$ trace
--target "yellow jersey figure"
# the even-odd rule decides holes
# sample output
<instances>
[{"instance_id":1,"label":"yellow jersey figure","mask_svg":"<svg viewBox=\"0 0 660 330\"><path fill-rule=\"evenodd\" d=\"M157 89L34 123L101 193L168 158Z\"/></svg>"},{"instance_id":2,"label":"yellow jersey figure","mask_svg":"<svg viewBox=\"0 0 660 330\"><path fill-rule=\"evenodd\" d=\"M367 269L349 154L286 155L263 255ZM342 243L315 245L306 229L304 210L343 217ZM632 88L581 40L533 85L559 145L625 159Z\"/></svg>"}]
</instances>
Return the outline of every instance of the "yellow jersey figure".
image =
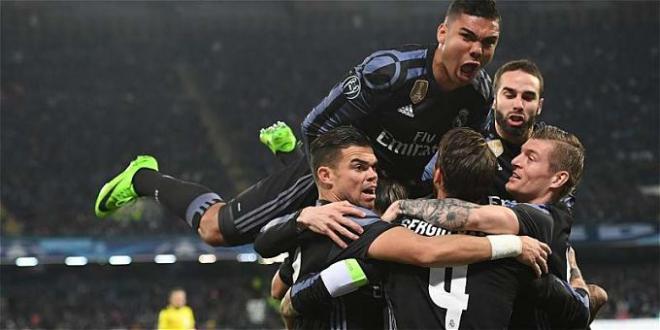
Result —
<instances>
[{"instance_id":1,"label":"yellow jersey figure","mask_svg":"<svg viewBox=\"0 0 660 330\"><path fill-rule=\"evenodd\" d=\"M186 305L186 293L182 288L177 288L170 291L169 301L169 305L160 311L158 319L158 330L182 330L195 329L195 321L192 309Z\"/></svg>"}]
</instances>

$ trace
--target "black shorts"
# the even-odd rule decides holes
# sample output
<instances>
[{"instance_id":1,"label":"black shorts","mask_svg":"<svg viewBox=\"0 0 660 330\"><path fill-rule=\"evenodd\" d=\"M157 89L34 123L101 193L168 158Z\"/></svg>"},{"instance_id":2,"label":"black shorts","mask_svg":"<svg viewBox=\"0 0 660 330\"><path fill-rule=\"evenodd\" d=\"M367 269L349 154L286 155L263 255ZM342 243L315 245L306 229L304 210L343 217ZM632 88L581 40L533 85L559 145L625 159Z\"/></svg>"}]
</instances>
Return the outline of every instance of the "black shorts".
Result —
<instances>
[{"instance_id":1,"label":"black shorts","mask_svg":"<svg viewBox=\"0 0 660 330\"><path fill-rule=\"evenodd\" d=\"M254 241L261 228L271 220L284 215L295 212L307 206L313 206L318 198L318 192L306 157L301 156L299 160L261 180L228 202L221 210L219 214L219 226L226 243L232 246L250 243Z\"/></svg>"}]
</instances>

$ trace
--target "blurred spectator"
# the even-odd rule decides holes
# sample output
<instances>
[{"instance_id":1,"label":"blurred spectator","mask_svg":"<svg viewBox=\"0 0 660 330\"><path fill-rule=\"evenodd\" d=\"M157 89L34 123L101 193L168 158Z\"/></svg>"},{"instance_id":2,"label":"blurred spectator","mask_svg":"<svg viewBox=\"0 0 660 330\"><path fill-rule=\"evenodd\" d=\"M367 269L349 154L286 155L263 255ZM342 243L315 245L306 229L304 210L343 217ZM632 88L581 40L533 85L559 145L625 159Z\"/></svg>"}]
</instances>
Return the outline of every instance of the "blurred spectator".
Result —
<instances>
[{"instance_id":1,"label":"blurred spectator","mask_svg":"<svg viewBox=\"0 0 660 330\"><path fill-rule=\"evenodd\" d=\"M181 288L176 288L171 290L169 296L169 302L168 306L160 310L158 317L158 323L157 330L180 330L195 329L195 318L192 309L186 305L186 291Z\"/></svg>"}]
</instances>

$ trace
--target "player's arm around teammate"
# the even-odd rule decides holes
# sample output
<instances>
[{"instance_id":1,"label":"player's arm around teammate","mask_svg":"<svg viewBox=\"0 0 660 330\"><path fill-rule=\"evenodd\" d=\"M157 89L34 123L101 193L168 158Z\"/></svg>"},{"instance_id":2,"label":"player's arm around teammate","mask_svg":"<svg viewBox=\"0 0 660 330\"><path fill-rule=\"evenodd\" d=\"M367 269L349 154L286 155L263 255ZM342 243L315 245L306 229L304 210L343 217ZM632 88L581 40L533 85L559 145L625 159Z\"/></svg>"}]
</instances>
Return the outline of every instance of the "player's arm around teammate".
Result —
<instances>
[{"instance_id":1,"label":"player's arm around teammate","mask_svg":"<svg viewBox=\"0 0 660 330\"><path fill-rule=\"evenodd\" d=\"M305 208L297 212L280 217L273 220L263 227L254 242L255 251L263 257L269 258L290 250L298 245L298 237L307 230L327 236L336 244L344 249L348 244L340 236L355 240L363 231L362 227L355 222L350 220L350 216L361 218L365 216L364 212L354 207L347 201L340 201L322 205Z\"/></svg>"},{"instance_id":2,"label":"player's arm around teammate","mask_svg":"<svg viewBox=\"0 0 660 330\"><path fill-rule=\"evenodd\" d=\"M383 220L390 222L400 217L411 217L425 220L445 229L452 231L458 231L463 230L484 232L492 234L518 234L519 230L519 224L517 216L510 208L493 205L481 205L464 201L459 199L449 198L444 199L432 199L402 200L394 202L383 215Z\"/></svg>"}]
</instances>

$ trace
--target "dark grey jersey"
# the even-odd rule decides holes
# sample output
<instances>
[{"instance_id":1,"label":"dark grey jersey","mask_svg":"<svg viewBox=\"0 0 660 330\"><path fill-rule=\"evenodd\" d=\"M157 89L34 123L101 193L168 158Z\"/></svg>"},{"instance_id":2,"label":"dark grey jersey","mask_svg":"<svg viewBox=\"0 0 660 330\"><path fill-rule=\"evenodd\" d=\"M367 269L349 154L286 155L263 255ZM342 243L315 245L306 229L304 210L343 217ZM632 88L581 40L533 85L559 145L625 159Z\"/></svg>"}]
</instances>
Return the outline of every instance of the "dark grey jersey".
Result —
<instances>
[{"instance_id":1,"label":"dark grey jersey","mask_svg":"<svg viewBox=\"0 0 660 330\"><path fill-rule=\"evenodd\" d=\"M289 218L285 217L280 220L275 220L265 227L255 243L255 248L261 253L271 255L279 251L269 247L276 241L280 241L286 237L297 246L291 258L292 280L296 283L301 276L317 273L335 262L345 259L354 258L363 261L367 260L367 253L371 244L379 235L396 226L383 221L371 210L360 208L367 216L363 218L351 218L365 230L356 241L344 238L348 246L343 250L327 237L308 231L296 234L295 223L295 215ZM301 329L383 329L387 325L386 321L388 314L382 295L373 293L381 291L379 287L373 283L351 294L332 300L330 309L318 309L300 316L296 319L296 328Z\"/></svg>"},{"instance_id":2,"label":"dark grey jersey","mask_svg":"<svg viewBox=\"0 0 660 330\"><path fill-rule=\"evenodd\" d=\"M477 263L465 266L425 268L393 263L387 264L385 286L386 296L393 312L397 328L406 329L507 329L516 297L523 284L529 282L533 276L531 270L511 259L500 260ZM428 236L451 234L445 230L424 221L405 219L400 224L417 233Z\"/></svg>"},{"instance_id":3,"label":"dark grey jersey","mask_svg":"<svg viewBox=\"0 0 660 330\"><path fill-rule=\"evenodd\" d=\"M432 60L438 45L424 46L411 45L395 49L377 51L349 72L343 81L334 86L328 95L304 120L302 128L305 138L310 140L335 127L346 124L351 124L366 133L372 142L382 174L393 179L419 181L425 165L435 153L439 140L446 131L457 126L467 126L478 129L483 125L491 103L491 79L484 70L480 71L472 84L449 92L442 91L437 84L432 73Z\"/></svg>"}]
</instances>

